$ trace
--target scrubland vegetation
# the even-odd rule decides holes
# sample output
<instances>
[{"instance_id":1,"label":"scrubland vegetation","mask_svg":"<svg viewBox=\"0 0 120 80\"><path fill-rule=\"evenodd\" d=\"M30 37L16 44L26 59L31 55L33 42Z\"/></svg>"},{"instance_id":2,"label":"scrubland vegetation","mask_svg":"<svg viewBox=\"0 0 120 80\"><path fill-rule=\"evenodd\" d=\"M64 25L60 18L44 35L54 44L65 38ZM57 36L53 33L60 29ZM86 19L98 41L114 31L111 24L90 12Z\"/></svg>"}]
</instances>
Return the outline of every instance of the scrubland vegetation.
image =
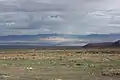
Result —
<instances>
[{"instance_id":1,"label":"scrubland vegetation","mask_svg":"<svg viewBox=\"0 0 120 80\"><path fill-rule=\"evenodd\" d=\"M22 50L0 50L0 80L120 80L120 49L90 49L72 50L36 50L28 49Z\"/></svg>"}]
</instances>

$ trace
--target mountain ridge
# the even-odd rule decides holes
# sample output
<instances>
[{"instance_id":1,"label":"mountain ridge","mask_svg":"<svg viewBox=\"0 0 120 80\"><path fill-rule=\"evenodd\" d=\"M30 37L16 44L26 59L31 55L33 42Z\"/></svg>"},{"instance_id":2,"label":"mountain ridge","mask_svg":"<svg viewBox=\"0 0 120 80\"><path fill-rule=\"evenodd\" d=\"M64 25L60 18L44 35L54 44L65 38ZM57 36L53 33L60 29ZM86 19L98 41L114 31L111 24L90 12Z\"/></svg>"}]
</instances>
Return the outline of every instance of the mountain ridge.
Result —
<instances>
[{"instance_id":1,"label":"mountain ridge","mask_svg":"<svg viewBox=\"0 0 120 80\"><path fill-rule=\"evenodd\" d=\"M72 46L81 46L85 45L89 43L97 43L106 42L110 42L118 40L120 40L120 34L92 34L86 35L70 34L40 34L36 35L12 35L4 36L0 36L0 45L4 45L8 44L9 45L14 44L18 45L17 44L21 45L22 44L28 44L35 45L35 44L43 46L45 45L50 46L69 46L67 45Z\"/></svg>"}]
</instances>

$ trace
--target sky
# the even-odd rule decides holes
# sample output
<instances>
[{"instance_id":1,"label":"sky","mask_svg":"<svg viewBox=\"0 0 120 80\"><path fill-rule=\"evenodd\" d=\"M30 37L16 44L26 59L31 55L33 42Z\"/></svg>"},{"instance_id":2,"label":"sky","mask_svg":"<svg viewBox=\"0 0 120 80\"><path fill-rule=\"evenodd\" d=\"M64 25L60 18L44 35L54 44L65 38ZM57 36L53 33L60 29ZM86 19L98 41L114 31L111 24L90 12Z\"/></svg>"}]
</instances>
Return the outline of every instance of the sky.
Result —
<instances>
[{"instance_id":1,"label":"sky","mask_svg":"<svg viewBox=\"0 0 120 80\"><path fill-rule=\"evenodd\" d=\"M65 34L80 34L80 35L97 33L98 34L105 34L116 33L120 33L120 0L0 0L0 36L7 35L27 35L46 34L56 33Z\"/></svg>"}]
</instances>

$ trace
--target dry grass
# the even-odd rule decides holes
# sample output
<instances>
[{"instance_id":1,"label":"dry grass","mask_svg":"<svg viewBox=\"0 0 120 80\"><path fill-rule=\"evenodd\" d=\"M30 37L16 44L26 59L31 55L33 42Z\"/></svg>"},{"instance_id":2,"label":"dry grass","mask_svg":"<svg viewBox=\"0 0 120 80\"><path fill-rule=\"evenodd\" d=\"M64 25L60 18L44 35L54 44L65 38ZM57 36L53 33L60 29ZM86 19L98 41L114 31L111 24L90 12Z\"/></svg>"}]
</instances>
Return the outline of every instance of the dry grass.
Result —
<instances>
[{"instance_id":1,"label":"dry grass","mask_svg":"<svg viewBox=\"0 0 120 80\"><path fill-rule=\"evenodd\" d=\"M0 56L0 80L110 80L108 79L115 80L119 80L120 72L120 50L118 49L91 49L89 50L38 50L34 53L33 54L32 50L16 50L18 51L11 50L13 51L6 50L5 53L1 53ZM4 52L3 49L2 52Z\"/></svg>"}]
</instances>

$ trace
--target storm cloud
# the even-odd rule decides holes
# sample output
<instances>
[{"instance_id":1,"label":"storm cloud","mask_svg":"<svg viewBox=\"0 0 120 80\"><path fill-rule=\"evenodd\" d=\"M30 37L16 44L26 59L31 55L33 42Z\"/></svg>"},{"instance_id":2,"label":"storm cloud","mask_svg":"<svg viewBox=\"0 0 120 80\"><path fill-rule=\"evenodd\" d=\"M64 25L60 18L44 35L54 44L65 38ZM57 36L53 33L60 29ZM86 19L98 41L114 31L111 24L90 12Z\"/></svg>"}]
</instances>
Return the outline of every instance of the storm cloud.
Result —
<instances>
[{"instance_id":1,"label":"storm cloud","mask_svg":"<svg viewBox=\"0 0 120 80\"><path fill-rule=\"evenodd\" d=\"M78 34L85 34L98 33L102 34L107 33L120 33L120 1L118 0L0 0L0 35L22 35L41 34L51 33Z\"/></svg>"}]
</instances>

